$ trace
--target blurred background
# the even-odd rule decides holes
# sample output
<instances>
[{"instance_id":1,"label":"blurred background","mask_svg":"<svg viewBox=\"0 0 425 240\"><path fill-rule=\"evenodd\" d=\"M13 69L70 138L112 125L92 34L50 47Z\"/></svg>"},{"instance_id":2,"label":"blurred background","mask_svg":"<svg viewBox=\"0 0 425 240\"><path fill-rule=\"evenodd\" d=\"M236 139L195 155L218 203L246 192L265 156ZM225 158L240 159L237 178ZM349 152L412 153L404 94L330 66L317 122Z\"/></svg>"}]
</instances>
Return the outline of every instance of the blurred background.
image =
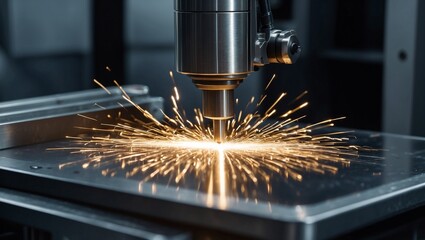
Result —
<instances>
[{"instance_id":1,"label":"blurred background","mask_svg":"<svg viewBox=\"0 0 425 240\"><path fill-rule=\"evenodd\" d=\"M313 122L329 118L347 116L346 120L341 121L337 124L344 127L425 136L425 1L415 0L271 0L275 19L275 27L283 29L295 28L302 43L303 52L299 62L293 66L270 65L251 75L236 91L242 103L254 96L259 96L273 74L278 76L269 90L269 101L264 104L265 109L282 91L289 92L286 101L279 107L283 109L297 96L305 90L310 91L306 98L311 103L305 113L309 117L304 121ZM0 0L0 101L4 101L94 88L93 77L110 86L115 78L120 84L143 84L149 86L151 95L164 97L167 105L171 92L172 82L169 77L169 71L174 69L174 35L173 0ZM182 104L186 110L201 106L201 94L187 77L174 74L182 96ZM106 66L110 66L111 72L105 70Z\"/></svg>"}]
</instances>

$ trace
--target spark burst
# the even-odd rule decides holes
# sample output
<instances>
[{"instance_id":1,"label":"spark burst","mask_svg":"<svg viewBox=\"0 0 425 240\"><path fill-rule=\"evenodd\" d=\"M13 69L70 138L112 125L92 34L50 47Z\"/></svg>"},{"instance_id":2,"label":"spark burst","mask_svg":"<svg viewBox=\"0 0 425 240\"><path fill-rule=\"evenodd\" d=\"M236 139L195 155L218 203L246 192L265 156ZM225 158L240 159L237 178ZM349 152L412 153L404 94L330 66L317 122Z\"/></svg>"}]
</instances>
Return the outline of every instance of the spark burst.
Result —
<instances>
[{"instance_id":1,"label":"spark burst","mask_svg":"<svg viewBox=\"0 0 425 240\"><path fill-rule=\"evenodd\" d=\"M336 132L316 133L317 130L334 126L334 122L342 118L330 119L306 126L297 123L306 116L293 118L294 113L306 107L308 103L304 102L284 113L279 114L275 108L286 96L283 92L263 115L259 114L259 108L268 95L261 96L257 102L253 97L244 111L240 111L233 119L227 122L228 136L224 144L214 143L212 132L199 109L194 109L195 117L193 121L189 120L179 106L180 95L176 86L170 100L173 105L173 117L162 112L164 120L160 121L149 112L133 102L119 84L115 82L122 92L122 97L136 108L144 117L129 119L118 118L115 124L98 123L98 127L89 129L90 135L70 137L73 146L65 148L54 148L54 150L69 150L74 153L86 154L86 158L80 162L73 162L61 165L61 168L71 165L81 164L83 168L93 167L102 169L102 175L111 176L124 172L128 178L141 177L141 189L143 183L160 179L167 179L168 184L178 185L190 182L203 192L219 194L220 197L233 196L255 197L251 186L265 185L269 193L272 191L270 181L272 177L301 181L305 172L324 174L335 174L340 166L346 166L350 163L348 159L358 155L358 147L347 144L349 139L343 136L348 132ZM294 99L298 102L307 92ZM254 111L247 112L248 107L255 107ZM268 89L275 76L273 76L265 90ZM95 81L101 87L105 89L99 82ZM172 72L169 73L174 82ZM270 119L278 116L278 120ZM225 202L220 206L225 208Z\"/></svg>"}]
</instances>

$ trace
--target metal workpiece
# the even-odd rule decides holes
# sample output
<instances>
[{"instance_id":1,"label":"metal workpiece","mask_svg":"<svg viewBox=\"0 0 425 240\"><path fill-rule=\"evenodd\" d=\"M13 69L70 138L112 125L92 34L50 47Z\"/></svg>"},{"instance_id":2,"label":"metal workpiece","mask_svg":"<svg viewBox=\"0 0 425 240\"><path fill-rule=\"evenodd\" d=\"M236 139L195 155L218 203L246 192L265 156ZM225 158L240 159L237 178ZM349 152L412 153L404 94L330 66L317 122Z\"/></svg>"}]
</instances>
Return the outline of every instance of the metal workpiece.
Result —
<instances>
[{"instance_id":1,"label":"metal workpiece","mask_svg":"<svg viewBox=\"0 0 425 240\"><path fill-rule=\"evenodd\" d=\"M189 76L200 90L232 90L237 88L239 84L258 68L269 63L278 63L291 64L295 62L299 56L301 50L299 42L294 31L281 31L273 28L273 19L268 0L214 0L210 1L188 0L175 0L175 58L177 72ZM215 116L221 113L205 114L212 109L203 109L204 114ZM216 108L219 112L226 108L220 106ZM233 105L233 100L226 103ZM221 100L216 98L216 102ZM219 133L223 131L213 131Z\"/></svg>"},{"instance_id":2,"label":"metal workpiece","mask_svg":"<svg viewBox=\"0 0 425 240\"><path fill-rule=\"evenodd\" d=\"M74 129L73 135L90 134L82 129L74 128L73 116L64 114L66 109L56 107L51 115L50 122L37 121L23 115L15 115L15 122L5 122L2 127L10 130L2 136L24 136L21 128L16 126L16 122L32 122L23 128L32 142L10 146L0 147L0 218L54 232L61 232L68 236L78 236L77 229L85 229L95 236L141 236L149 239L159 237L178 239L190 236L193 229L264 239L326 239L338 236L425 204L425 138L404 136L346 129L336 129L340 132L351 132L352 137L348 144L358 146L367 146L367 150L360 152L359 156L347 156L350 165L334 163L338 171L330 173L301 170L302 180L286 178L284 174L270 174L266 184L262 179L255 183L240 181L234 183L229 163L223 156L230 153L228 161L237 160L236 152L226 152L226 143L220 144L215 153L205 150L188 149L203 154L209 154L206 160L211 172L204 175L194 171L187 171L182 182L170 181L169 175L158 175L152 178L149 171L140 171L137 175L129 176L129 171L134 171L144 163L126 164L115 158L95 158L99 165L86 165L93 160L90 153L72 154L64 149L75 149L75 142L63 138L56 140L52 136L58 137L61 125L64 129ZM216 141L221 142L225 137L225 119L213 119ZM233 91L205 91L206 99L231 99ZM186 226L183 230L159 226L148 219L172 226ZM146 151L156 155L160 149L142 148L139 153ZM266 156L252 155L252 161L264 161ZM175 153L176 159L190 157L182 153ZM161 147L164 155L174 150ZM25 106L8 103L24 111ZM114 175L104 175L107 170L114 170ZM333 128L321 130L324 135ZM223 112L221 116L228 117L229 112ZM31 138L36 132L40 138ZM40 102L53 102L47 98ZM191 165L194 159L187 158ZM286 148L284 144L275 148ZM29 214L32 218L23 218Z\"/></svg>"},{"instance_id":3,"label":"metal workpiece","mask_svg":"<svg viewBox=\"0 0 425 240\"><path fill-rule=\"evenodd\" d=\"M260 183L247 185L245 191L249 196L235 194L231 188L219 188L217 192L210 193L208 188L200 187L199 176L189 172L185 175L185 181L177 184L167 176L158 176L141 185L141 181L148 177L150 173L141 171L139 176L127 177L126 172L132 169L123 169L120 161L114 161L95 167L82 168L83 164L89 160L83 155L70 153L66 151L45 151L49 147L73 147L69 140L61 140L0 150L0 186L4 188L20 190L70 202L76 202L132 216L145 216L164 221L175 226L188 226L192 229L198 228L263 239L328 239L388 218L425 204L425 138L421 138L362 131L354 131L352 145L367 146L372 149L385 149L385 151L366 151L358 158L354 158L349 166L341 166L335 174L303 172L303 181L287 179L282 175L270 175L270 187ZM83 219L90 219L93 209L84 210L79 213L50 205L56 203L48 201L44 207L46 215L51 214L60 218L82 214ZM101 175L104 169L118 169L114 177ZM33 202L23 199L17 206L28 208ZM105 221L87 221L87 225L110 222L117 223L117 221L105 219ZM8 215L1 210L0 217L12 217L17 218L23 215L13 214ZM0 204L4 205L3 196L0 188ZM59 166L68 163L67 167L59 168ZM44 211L37 208L32 208L36 211ZM339 129L344 132L350 129ZM230 171L227 176L231 178Z\"/></svg>"}]
</instances>

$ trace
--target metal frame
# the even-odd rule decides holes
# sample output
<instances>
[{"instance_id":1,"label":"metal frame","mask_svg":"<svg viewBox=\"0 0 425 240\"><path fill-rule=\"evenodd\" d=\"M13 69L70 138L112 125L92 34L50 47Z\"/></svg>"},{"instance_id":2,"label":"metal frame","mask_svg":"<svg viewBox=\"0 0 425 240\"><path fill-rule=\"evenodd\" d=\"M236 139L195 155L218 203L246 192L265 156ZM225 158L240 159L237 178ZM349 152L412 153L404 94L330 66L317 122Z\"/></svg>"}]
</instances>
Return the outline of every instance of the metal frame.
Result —
<instances>
[{"instance_id":1,"label":"metal frame","mask_svg":"<svg viewBox=\"0 0 425 240\"><path fill-rule=\"evenodd\" d=\"M425 47L423 43L425 42L425 2L420 0L388 0L386 12L385 47L384 73L383 116L383 130L386 132L414 135L425 135L425 96L423 92L425 85L425 72L423 64L425 61Z\"/></svg>"}]
</instances>

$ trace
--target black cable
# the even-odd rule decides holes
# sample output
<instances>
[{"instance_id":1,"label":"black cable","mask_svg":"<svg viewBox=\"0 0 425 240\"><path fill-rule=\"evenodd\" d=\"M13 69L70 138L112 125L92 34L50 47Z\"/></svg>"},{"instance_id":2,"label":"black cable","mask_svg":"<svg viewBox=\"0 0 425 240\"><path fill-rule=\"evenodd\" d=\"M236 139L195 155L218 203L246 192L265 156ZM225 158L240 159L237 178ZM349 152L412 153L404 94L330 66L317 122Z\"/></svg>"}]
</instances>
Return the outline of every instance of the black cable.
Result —
<instances>
[{"instance_id":1,"label":"black cable","mask_svg":"<svg viewBox=\"0 0 425 240\"><path fill-rule=\"evenodd\" d=\"M274 28L273 23L273 17L271 9L269 0L258 0L259 10L259 18L261 26L261 31L265 33L268 40L270 33L270 31Z\"/></svg>"}]
</instances>

